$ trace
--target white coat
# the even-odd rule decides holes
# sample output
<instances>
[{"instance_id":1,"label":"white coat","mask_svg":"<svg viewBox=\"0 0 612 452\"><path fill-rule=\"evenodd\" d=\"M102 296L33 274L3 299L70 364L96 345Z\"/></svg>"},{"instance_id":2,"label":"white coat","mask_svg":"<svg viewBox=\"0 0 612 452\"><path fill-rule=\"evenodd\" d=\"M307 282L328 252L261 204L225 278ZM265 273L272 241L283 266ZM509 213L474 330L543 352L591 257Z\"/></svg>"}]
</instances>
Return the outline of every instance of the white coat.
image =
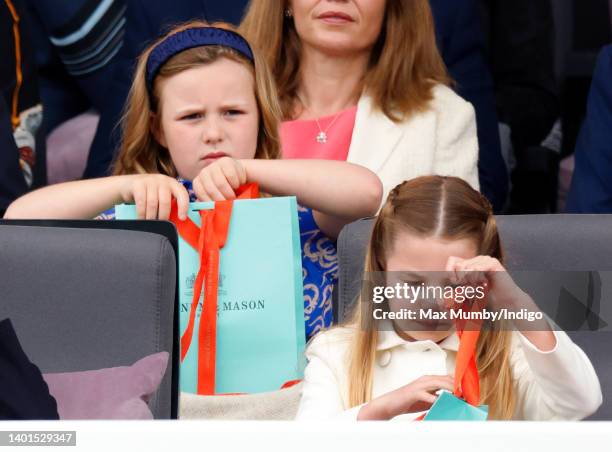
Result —
<instances>
[{"instance_id":1,"label":"white coat","mask_svg":"<svg viewBox=\"0 0 612 452\"><path fill-rule=\"evenodd\" d=\"M523 420L579 420L595 412L602 402L602 394L599 380L591 363L583 351L563 331L555 331L557 343L553 351L542 352L519 332L513 332L511 363L515 387L517 404L513 418ZM361 406L349 408L347 390L348 350L352 330L347 328L335 328L319 334L311 342L306 352L308 363L306 367L302 397L296 419L319 420L333 418L349 420L356 419ZM392 331L380 331L373 377L373 397L375 398L405 385L424 375L453 375L459 340L455 333L438 344L431 341L406 341ZM411 413L400 418L414 419L422 413Z\"/></svg>"},{"instance_id":2,"label":"white coat","mask_svg":"<svg viewBox=\"0 0 612 452\"><path fill-rule=\"evenodd\" d=\"M437 85L433 90L433 98L427 111L413 115L406 121L395 123L380 111L374 110L371 97L363 95L358 104L355 124L347 161L367 167L378 175L382 182L384 190L383 204L390 190L401 182L420 176L433 174L454 176L464 179L475 189L479 190L478 171L478 141L474 108L449 88L443 85Z\"/></svg>"}]
</instances>

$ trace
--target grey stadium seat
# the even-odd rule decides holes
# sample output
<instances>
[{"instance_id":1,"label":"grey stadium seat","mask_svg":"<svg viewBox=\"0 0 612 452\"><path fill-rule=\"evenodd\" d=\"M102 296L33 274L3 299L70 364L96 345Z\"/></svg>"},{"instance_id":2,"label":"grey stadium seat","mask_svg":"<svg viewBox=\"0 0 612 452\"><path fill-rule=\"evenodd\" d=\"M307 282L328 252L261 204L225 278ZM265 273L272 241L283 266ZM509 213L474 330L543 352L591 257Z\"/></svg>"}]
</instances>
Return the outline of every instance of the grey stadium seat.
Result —
<instances>
[{"instance_id":1,"label":"grey stadium seat","mask_svg":"<svg viewBox=\"0 0 612 452\"><path fill-rule=\"evenodd\" d=\"M177 371L178 362L175 309L177 290L176 232L171 224L162 222L46 221L1 221L0 226L0 319L10 318L26 354L43 372L66 372L98 369L132 364L145 356L162 351L170 352L171 358L160 388L148 404L156 419L176 418L178 398Z\"/></svg>"}]
</instances>

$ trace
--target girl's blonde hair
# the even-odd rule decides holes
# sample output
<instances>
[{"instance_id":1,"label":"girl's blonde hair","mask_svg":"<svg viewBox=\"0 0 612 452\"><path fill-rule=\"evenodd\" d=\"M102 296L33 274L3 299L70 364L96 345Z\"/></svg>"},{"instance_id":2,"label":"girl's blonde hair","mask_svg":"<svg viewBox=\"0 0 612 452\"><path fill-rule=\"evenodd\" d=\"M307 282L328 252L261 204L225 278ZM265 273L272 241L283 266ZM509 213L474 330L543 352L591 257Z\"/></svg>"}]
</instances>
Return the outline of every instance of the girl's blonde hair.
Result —
<instances>
[{"instance_id":1,"label":"girl's blonde hair","mask_svg":"<svg viewBox=\"0 0 612 452\"><path fill-rule=\"evenodd\" d=\"M464 181L456 177L424 176L402 183L392 190L375 223L368 249L365 265L365 272L385 272L388 253L392 250L399 234L405 232L422 237L433 237L452 240L469 239L479 244L479 254L492 256L502 261L503 255L495 218L490 204L485 197L473 189ZM510 419L514 413L515 397L510 361L512 335L507 327L489 324L483 327L478 342L476 356L481 384L481 403L489 405L489 416L493 419ZM374 304L357 302L350 328L355 332L350 349L348 380L348 397L351 408L367 402L372 399L372 383L378 335L378 326L373 314Z\"/></svg>"},{"instance_id":2,"label":"girl's blonde hair","mask_svg":"<svg viewBox=\"0 0 612 452\"><path fill-rule=\"evenodd\" d=\"M433 97L432 89L437 84L450 84L448 73L437 47L433 18L428 0L415 0L405 1L387 0L384 23L379 37L372 50L367 72L363 81L363 88L373 98L374 106L395 122L404 120L415 113L426 110ZM240 28L242 32L264 57L272 69L278 89L284 119L291 119L300 82L300 40L292 19L285 15L289 0L266 0L262 1L251 1Z\"/></svg>"},{"instance_id":3,"label":"girl's blonde hair","mask_svg":"<svg viewBox=\"0 0 612 452\"><path fill-rule=\"evenodd\" d=\"M138 60L132 84L121 123L122 135L120 150L113 168L113 174L158 173L176 177L177 173L167 149L160 145L152 132L159 129L160 114L159 107L160 94L159 82L183 71L212 63L222 58L226 58L244 65L253 73L255 84L254 90L259 114L259 127L255 159L275 159L280 157L280 142L278 132L278 126L280 119L280 109L272 76L266 62L254 51L254 64L247 58L232 48L218 45L196 47L181 52L171 57L160 69L154 81L151 96L146 86L146 67L149 56L155 47L169 36L187 29L209 26L204 21L192 21L175 27L143 51ZM222 23L216 23L211 26L234 31L234 26Z\"/></svg>"}]
</instances>

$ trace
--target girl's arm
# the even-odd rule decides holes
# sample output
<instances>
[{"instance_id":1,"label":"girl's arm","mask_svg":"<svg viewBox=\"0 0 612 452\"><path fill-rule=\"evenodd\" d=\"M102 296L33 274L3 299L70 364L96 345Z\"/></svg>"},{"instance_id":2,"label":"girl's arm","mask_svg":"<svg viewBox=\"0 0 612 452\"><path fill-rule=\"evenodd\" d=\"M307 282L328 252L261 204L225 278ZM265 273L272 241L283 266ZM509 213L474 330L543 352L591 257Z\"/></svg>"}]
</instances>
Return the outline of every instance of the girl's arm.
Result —
<instances>
[{"instance_id":1,"label":"girl's arm","mask_svg":"<svg viewBox=\"0 0 612 452\"><path fill-rule=\"evenodd\" d=\"M7 210L4 219L91 219L117 204L135 201L139 218L154 219L168 219L172 196L178 199L179 216L185 217L189 201L187 192L179 182L167 176L145 174L147 175L131 175L115 176L57 184L45 187L27 194L14 201Z\"/></svg>"},{"instance_id":2,"label":"girl's arm","mask_svg":"<svg viewBox=\"0 0 612 452\"><path fill-rule=\"evenodd\" d=\"M63 183L47 186L24 195L13 202L6 211L5 218L14 219L90 219L118 203L122 202L120 187L127 176L117 176Z\"/></svg>"},{"instance_id":3,"label":"girl's arm","mask_svg":"<svg viewBox=\"0 0 612 452\"><path fill-rule=\"evenodd\" d=\"M592 364L586 354L562 331L553 331L549 322L545 316L542 320L529 321L517 320L513 321L514 327L518 332L515 339L520 345L521 353L515 352L511 360L519 394L518 400L522 402L519 406L519 418L526 420L580 420L594 413L602 403L602 394L599 380ZM516 313L521 309L526 309L530 312L539 312L539 308L526 293L522 298L518 295L514 304L509 308Z\"/></svg>"},{"instance_id":4,"label":"girl's arm","mask_svg":"<svg viewBox=\"0 0 612 452\"><path fill-rule=\"evenodd\" d=\"M315 220L321 231L329 237L336 238L344 225L360 218L375 215L380 206L382 195L382 185L378 176L364 167L345 162L326 160L241 160L246 171L247 181L258 183L262 191L279 196L296 196L299 204L312 209Z\"/></svg>"},{"instance_id":5,"label":"girl's arm","mask_svg":"<svg viewBox=\"0 0 612 452\"><path fill-rule=\"evenodd\" d=\"M545 315L540 321L513 320L514 335L511 359L512 373L516 388L518 405L515 414L517 418L527 420L577 420L588 416L597 410L602 401L601 387L596 373L586 354L562 331L554 331ZM519 312L524 309L531 313L541 312L534 301L515 282L498 260L489 256L478 256L469 260L451 256L448 260L446 270L450 272L452 282L477 286L486 283L488 287L487 304L488 308L495 310L507 309L511 312Z\"/></svg>"},{"instance_id":6,"label":"girl's arm","mask_svg":"<svg viewBox=\"0 0 612 452\"><path fill-rule=\"evenodd\" d=\"M355 220L376 214L381 204L382 186L380 179L371 171L361 166L345 162L320 160L244 160L244 164L248 181L257 182L264 192L280 196L296 195L299 204L312 209L316 223L323 233L332 238L336 238L345 225Z\"/></svg>"},{"instance_id":7,"label":"girl's arm","mask_svg":"<svg viewBox=\"0 0 612 452\"><path fill-rule=\"evenodd\" d=\"M200 200L209 200L230 199L234 197L233 191L244 182L257 182L262 191L277 196L296 196L300 205L313 209L316 223L327 236L336 238L343 226L357 219L376 214L381 204L382 185L376 174L361 166L345 162L321 160L264 160L254 159L236 160L225 157L204 168L194 181L194 189Z\"/></svg>"},{"instance_id":8,"label":"girl's arm","mask_svg":"<svg viewBox=\"0 0 612 452\"><path fill-rule=\"evenodd\" d=\"M544 420L580 420L596 412L602 402L602 391L596 371L586 354L562 331L555 331L555 348L544 352L522 333L516 332L513 338L513 349L510 360L518 404L515 413L516 419L537 421ZM597 332L593 332L593 337L597 340Z\"/></svg>"}]
</instances>

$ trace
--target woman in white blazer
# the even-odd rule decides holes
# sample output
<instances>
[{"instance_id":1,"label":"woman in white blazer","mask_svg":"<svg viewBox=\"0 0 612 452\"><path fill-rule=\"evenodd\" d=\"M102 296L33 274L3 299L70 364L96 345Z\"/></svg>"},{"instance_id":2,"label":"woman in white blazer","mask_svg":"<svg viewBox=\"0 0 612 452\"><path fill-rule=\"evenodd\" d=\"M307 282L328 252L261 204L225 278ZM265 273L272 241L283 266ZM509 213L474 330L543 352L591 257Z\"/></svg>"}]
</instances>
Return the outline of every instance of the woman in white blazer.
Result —
<instances>
[{"instance_id":1,"label":"woman in white blazer","mask_svg":"<svg viewBox=\"0 0 612 452\"><path fill-rule=\"evenodd\" d=\"M602 403L601 387L595 371L587 356L563 331L553 330L532 299L517 286L502 265L502 248L491 206L482 196L457 177L423 176L404 183L392 191L374 226L365 264L366 271L398 277L414 288L423 284L431 288L442 287L467 293L466 286L472 286L472 293L482 293L466 312L495 312L508 318L485 321L477 328L467 328L463 334L476 339L473 347L462 348L474 354L463 355L461 362L468 362L474 356L477 371L469 372L473 382L480 380L480 391L455 372L458 367L461 340L456 331L460 324L453 320L433 322L420 312L428 307L439 313L465 308L466 299L447 296L440 305L431 299L408 300L385 292L395 286L396 278L383 284L384 301L373 290L372 297L363 295L356 305L354 319L346 325L322 332L310 342L306 354L308 361L297 419L388 420L398 418L410 420L417 418L434 403L439 390L456 391L472 404L488 406L489 420L578 420L593 414ZM509 313L528 312L533 318L513 319ZM390 316L383 313L402 314L408 310L414 314ZM480 330L477 338L471 333Z\"/></svg>"},{"instance_id":2,"label":"woman in white blazer","mask_svg":"<svg viewBox=\"0 0 612 452\"><path fill-rule=\"evenodd\" d=\"M355 125L347 160L365 166L377 174L383 183L384 191L383 202L391 190L403 181L428 174L456 176L463 179L475 189L479 189L477 162L478 162L478 144L474 111L472 106L457 95L449 87L439 84L433 88L433 99L426 111L416 114L406 121L395 123L381 112L375 110L372 100L367 94L361 98L358 104Z\"/></svg>"},{"instance_id":3,"label":"woman in white blazer","mask_svg":"<svg viewBox=\"0 0 612 452\"><path fill-rule=\"evenodd\" d=\"M284 158L322 158L351 161L369 168L379 176L387 193L398 183L421 175L436 174L460 177L478 190L478 146L474 108L449 89L450 80L436 44L432 15L428 0L413 0L409 2L389 2L385 0L354 0L343 2L312 0L251 2L240 30L264 55L273 69L285 120L280 130Z\"/></svg>"}]
</instances>

